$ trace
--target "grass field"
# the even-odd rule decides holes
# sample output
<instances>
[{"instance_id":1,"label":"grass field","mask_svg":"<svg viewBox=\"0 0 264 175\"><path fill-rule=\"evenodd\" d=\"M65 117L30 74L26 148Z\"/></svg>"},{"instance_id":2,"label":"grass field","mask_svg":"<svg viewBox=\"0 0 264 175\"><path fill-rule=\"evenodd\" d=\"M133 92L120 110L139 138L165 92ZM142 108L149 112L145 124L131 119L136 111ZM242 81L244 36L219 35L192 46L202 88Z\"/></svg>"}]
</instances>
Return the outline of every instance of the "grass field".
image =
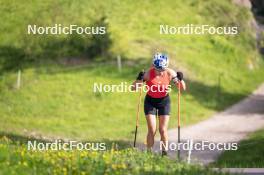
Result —
<instances>
[{"instance_id":1,"label":"grass field","mask_svg":"<svg viewBox=\"0 0 264 175\"><path fill-rule=\"evenodd\" d=\"M52 65L42 68L31 68L22 72L22 86L18 91L15 87L17 73L9 74L2 81L2 94L0 103L4 107L0 110L2 115L1 120L1 125L2 131L9 132L16 134L23 132L27 135L36 132L35 134L41 134L45 133L46 136L59 136L69 138L76 138L84 140L90 139L95 140L107 139L116 140L133 138L133 132L135 125L135 119L137 103L139 93L134 92L120 93L93 93L93 83L114 84L119 84L124 81L131 83L140 67L136 66L133 68L125 67L123 72L119 73L114 66L102 65L97 69L97 64L80 68L57 67ZM183 118L184 125L198 121L205 118L207 113L213 111L194 100L193 94L200 90L192 89L191 93L186 93L183 97L183 116L189 116ZM176 104L177 100L175 88L171 95L173 102L171 127L176 126ZM139 133L141 137L145 135L146 127L142 108L141 107L140 129ZM212 89L206 92L215 95L217 89ZM211 102L217 104L216 100L212 98Z\"/></svg>"},{"instance_id":2,"label":"grass field","mask_svg":"<svg viewBox=\"0 0 264 175\"><path fill-rule=\"evenodd\" d=\"M84 140L99 140L103 139L120 140L131 140L133 137L133 132L135 124L135 117L138 98L139 94L130 92L124 93L93 93L93 83L114 84L119 84L123 81L132 82L136 73L140 68L136 66L132 68L128 67L124 67L123 73L119 73L114 66L102 65L98 69L97 65L79 68L62 67L51 65L44 67L31 68L25 69L22 73L22 82L21 89L15 89L17 73L8 73L1 81L1 92L0 103L2 107L0 110L1 116L1 128L2 132L17 134L34 135L43 135L53 137L78 138ZM230 92L221 92L221 98L217 99L218 88L204 85L190 80L187 84L190 86L188 91L183 94L182 107L182 120L183 126L189 124L199 121L207 117L215 111L222 109L243 97L245 94L233 94ZM170 127L176 127L176 109L177 103L176 89L171 93L172 103L172 114ZM142 108L141 107L140 130L140 138L145 137L146 126ZM254 81L253 77L250 81Z\"/></svg>"},{"instance_id":3,"label":"grass field","mask_svg":"<svg viewBox=\"0 0 264 175\"><path fill-rule=\"evenodd\" d=\"M152 54L157 51L165 51L170 57L170 66L185 73L187 85L187 91L182 94L182 127L205 119L214 113L224 109L245 97L264 81L264 64L263 57L257 52L255 32L250 23L253 17L248 9L235 5L229 0L206 0L202 1L190 0L183 1L177 0L154 1L110 0L101 1L93 0L87 1L83 0L35 1L25 0L21 2L0 0L0 136L13 136L14 139L27 136L55 138L65 138L89 141L100 141L121 143L125 145L132 141L139 93L92 93L94 83L115 84L122 82L132 83L140 70L150 67ZM23 158L18 155L24 147L17 145L10 145L3 143L0 150L2 162L9 157L15 157L9 168L2 163L3 172L10 172L14 167L14 174L23 171L31 173L34 162L38 160L42 163L37 171L51 167L49 172L53 172L54 168L50 159L45 157L48 153L25 153L27 157L25 162L30 168L25 167L20 163ZM87 35L27 35L27 24L35 24L41 26L51 26L55 24L69 25L76 24L80 26L99 25L107 26L107 34L99 37ZM175 26L190 24L220 26L239 26L239 34L235 36L213 35L159 35L159 24ZM177 172L183 170L190 174L201 171L195 168L179 164L173 168L170 160L164 160L154 156L161 164L156 164L158 170L153 169L150 156L129 150L124 150L120 155L120 161L125 157L133 155L131 160L136 162L134 168L125 170L121 167L119 173L129 171L133 174L138 173L141 157L146 157L146 170L141 170L146 174L151 170L163 174ZM107 169L103 160L103 153L94 153L99 167L88 166L94 159L75 159L75 166L87 167L89 171L96 171L92 168ZM177 95L175 87L171 94L172 102L172 110L170 128L176 126ZM143 142L145 138L146 128L145 120L141 109L139 133L139 141ZM117 71L116 58L119 54L122 58L123 63L122 72ZM17 75L21 69L21 89L16 89ZM69 164L61 166L60 171L69 170ZM66 157L71 156L79 153L67 153ZM104 153L111 157L111 152ZM55 160L59 153L54 153Z\"/></svg>"},{"instance_id":4,"label":"grass field","mask_svg":"<svg viewBox=\"0 0 264 175\"><path fill-rule=\"evenodd\" d=\"M251 134L248 139L242 140L239 144L238 150L234 151L227 151L223 153L215 164L218 167L230 167L235 168L233 167L252 168L263 168L264 163L263 159L264 151L263 143L264 145L264 131L263 129L258 131Z\"/></svg>"},{"instance_id":5,"label":"grass field","mask_svg":"<svg viewBox=\"0 0 264 175\"><path fill-rule=\"evenodd\" d=\"M183 126L203 120L215 112L223 109L246 96L264 80L263 60L258 54L255 47L254 30L245 24L253 17L248 10L231 4L229 0L221 1L208 1L198 2L191 0L180 3L180 1L147 1L143 3L124 1L107 1L103 2L87 1L74 2L70 1L59 1L55 3L47 0L43 2L18 4L14 0L9 3L1 2L1 10L0 14L2 22L0 37L1 76L0 81L0 103L2 107L0 111L0 127L2 132L20 133L83 139L88 140L98 140L106 138L114 140L131 140L134 127L138 94L134 93L92 93L93 82L108 84L118 84L122 81L132 82L140 69L149 67L151 60L151 54L156 50L165 50L171 57L171 66L183 71L187 80L188 90L183 94L182 109L182 122ZM109 32L105 37L97 40L88 36L73 36L29 35L25 34L27 24L50 25L57 23L68 25L73 22L80 25L85 25L101 23L108 26ZM217 26L234 24L240 26L240 33L236 36L204 35L206 36L188 35L167 36L159 34L159 24L182 25L187 23L208 24ZM114 62L117 55L121 55L128 62L132 63L124 65L122 74L118 72ZM174 127L176 123L176 95L175 90L172 94L172 120L169 127ZM22 70L22 83L20 91L15 89L18 69ZM143 138L146 129L144 116L141 115L140 137ZM102 42L109 42L104 52L100 50ZM73 60L82 61L76 65L66 61ZM98 51L98 55L89 55L94 51ZM253 71L248 68L249 64L254 67ZM158 16L159 11L166 11ZM100 22L101 17L107 18ZM94 18L94 13L99 13Z\"/></svg>"},{"instance_id":6,"label":"grass field","mask_svg":"<svg viewBox=\"0 0 264 175\"><path fill-rule=\"evenodd\" d=\"M2 137L0 143L0 162L1 174L18 174L22 175L31 174L78 174L82 175L89 174L89 175L106 174L176 174L195 175L200 174L209 175L222 174L194 165L188 165L184 163L180 163L161 156L145 152L143 153L133 149L117 150L113 148L105 152L91 151L45 151L41 152L35 151L28 151L27 146L19 142L13 142L6 137Z\"/></svg>"}]
</instances>

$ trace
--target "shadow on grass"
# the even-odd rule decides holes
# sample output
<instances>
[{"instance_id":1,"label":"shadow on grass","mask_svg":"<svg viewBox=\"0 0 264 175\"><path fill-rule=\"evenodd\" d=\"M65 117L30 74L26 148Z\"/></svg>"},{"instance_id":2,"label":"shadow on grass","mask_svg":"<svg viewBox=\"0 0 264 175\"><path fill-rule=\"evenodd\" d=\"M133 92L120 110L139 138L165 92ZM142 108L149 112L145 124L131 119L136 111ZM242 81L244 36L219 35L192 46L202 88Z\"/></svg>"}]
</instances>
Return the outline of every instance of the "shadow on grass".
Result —
<instances>
[{"instance_id":1,"label":"shadow on grass","mask_svg":"<svg viewBox=\"0 0 264 175\"><path fill-rule=\"evenodd\" d=\"M39 69L37 69L38 73L41 74L45 74L54 75L63 73L67 74L68 73L75 73L84 72L88 70L94 74L96 76L100 77L100 76L104 77L119 78L125 78L126 80L130 78L135 78L139 72L145 68L150 66L150 62L149 59L143 58L131 59L127 58L123 58L122 61L122 69L120 72L117 65L117 61L115 59L107 60L108 61L103 60L90 62L86 64L82 64L73 66L67 66L54 62L50 62L50 64L45 64L39 65Z\"/></svg>"},{"instance_id":2,"label":"shadow on grass","mask_svg":"<svg viewBox=\"0 0 264 175\"><path fill-rule=\"evenodd\" d=\"M246 97L246 95L245 94L235 93L231 93L224 90L219 86L217 85L207 85L203 83L197 81L187 80L186 82L187 86L187 90L182 94L189 94L193 96L195 100L199 102L204 107L218 111L224 110L227 107Z\"/></svg>"},{"instance_id":3,"label":"shadow on grass","mask_svg":"<svg viewBox=\"0 0 264 175\"><path fill-rule=\"evenodd\" d=\"M258 95L252 94L247 99L242 101L239 105L235 105L230 108L229 110L225 111L228 114L240 114L245 115L260 114L264 114L264 95L262 95L256 94Z\"/></svg>"},{"instance_id":4,"label":"shadow on grass","mask_svg":"<svg viewBox=\"0 0 264 175\"><path fill-rule=\"evenodd\" d=\"M35 141L38 143L50 143L55 141L56 140L60 140L63 142L76 141L84 143L105 143L106 147L106 150L110 150L112 148L120 150L132 147L131 143L127 141L122 140L118 140L102 139L100 141L96 141L90 140L91 141L83 140L73 140L75 139L69 140L64 140L62 137L61 139L59 138L56 139L52 138L39 138L31 136L22 135L5 132L0 132L0 138L6 137L7 138L13 142L11 143L21 144L25 144L27 145L30 140L31 142Z\"/></svg>"},{"instance_id":5,"label":"shadow on grass","mask_svg":"<svg viewBox=\"0 0 264 175\"><path fill-rule=\"evenodd\" d=\"M85 71L88 69L92 70L94 76L99 77L105 77L107 74L107 77L115 79L123 79L126 81L133 79L137 76L138 72L143 69L148 70L150 66L150 60L145 58L140 58L138 59L124 59L123 69L120 73L118 70L115 61L101 62L87 65L83 65L75 67L66 67L64 66L58 69L57 68L48 70L50 71L45 72L52 75L59 73L77 73ZM187 86L187 91L183 92L183 94L189 94L193 96L195 100L196 100L204 107L218 111L221 111L246 97L248 94L237 93L233 93L226 91L219 85L207 85L201 82L191 80L187 78L186 82ZM216 81L219 77L215 77Z\"/></svg>"},{"instance_id":6,"label":"shadow on grass","mask_svg":"<svg viewBox=\"0 0 264 175\"><path fill-rule=\"evenodd\" d=\"M56 60L57 58L78 57L82 57L90 60L100 56L101 57L111 57L109 50L112 44L112 41L110 37L110 34L107 30L105 34L100 34L97 30L98 34L93 35L83 34L75 34L75 33L68 35L65 37L60 37L52 35L38 36L40 35L25 35L23 39L20 48L13 45L0 45L0 73L14 70L21 69L29 65L32 66L36 63L47 60ZM94 22L91 26L103 26L107 28L108 25L105 15Z\"/></svg>"},{"instance_id":7,"label":"shadow on grass","mask_svg":"<svg viewBox=\"0 0 264 175\"><path fill-rule=\"evenodd\" d=\"M88 64L75 66L71 66L59 65L54 62L54 61L46 64L36 65L31 65L37 67L36 71L38 75L39 74L47 74L54 75L63 73L66 74L70 73L77 74L81 72L87 72L89 69L89 75L97 77L101 77L105 78L106 77L123 81L128 83L136 77L139 71L143 69L147 70L150 66L150 61L145 58L141 58L137 59L124 59L122 72L118 71L115 60L92 62ZM216 85L207 85L201 82L191 80L187 79L186 81L187 87L187 91L183 92L183 94L189 94L204 107L218 111L221 111L233 104L246 97L246 94L236 93L231 93L224 90L220 86ZM216 80L219 77L215 77Z\"/></svg>"},{"instance_id":8,"label":"shadow on grass","mask_svg":"<svg viewBox=\"0 0 264 175\"><path fill-rule=\"evenodd\" d=\"M188 80L187 82L188 88L187 92L184 93L189 93L202 105L207 108L209 108L218 111L223 111L225 108L230 107L226 112L225 110L226 113L231 114L249 115L250 114L264 114L264 97L263 95L259 95L251 94L246 100L247 94L235 93L231 93L224 90L221 87L217 86L212 86L206 85L200 82ZM237 104L236 103L240 101L240 102L241 103Z\"/></svg>"},{"instance_id":9,"label":"shadow on grass","mask_svg":"<svg viewBox=\"0 0 264 175\"><path fill-rule=\"evenodd\" d=\"M23 62L25 61L26 55L26 54L23 49L19 48L17 48L10 46L1 46L0 49L0 73L3 73L4 71L8 71L22 67Z\"/></svg>"},{"instance_id":10,"label":"shadow on grass","mask_svg":"<svg viewBox=\"0 0 264 175\"><path fill-rule=\"evenodd\" d=\"M138 72L145 68L146 71L150 66L151 60L144 58L133 59L123 58L123 68L121 72L118 71L116 59L110 60L94 61L87 64L75 66L66 66L58 63L57 61L53 60L49 62L47 60L40 64L28 63L33 61L25 50L8 46L2 46L0 49L0 66L1 64L0 70L16 70L22 67L26 61L30 67L37 67L36 71L39 74L48 74L53 75L59 73L76 73L91 70L92 74L97 77L105 77L105 76L118 79L122 79L126 81L133 79L137 76ZM37 53L32 53L35 57L40 56L45 57L49 55L52 55L56 57L60 56L60 48L65 46L66 50L74 50L78 53L86 53L92 57L95 57L99 55L106 55L107 51L111 44L109 36L104 36L105 38L97 39L99 38L88 40L90 44L86 43L87 38L83 38L78 35L74 35L61 41L55 38L51 38L50 41L43 46L43 52ZM245 94L235 93L231 93L224 90L219 86L215 85L207 85L201 82L189 80L187 81L188 90L184 93L189 93L202 105L207 108L220 111L240 100L246 96ZM102 44L104 40L109 43L106 45ZM69 55L74 54L69 52L65 55ZM59 49L57 54L56 48ZM216 81L219 77L215 77Z\"/></svg>"}]
</instances>

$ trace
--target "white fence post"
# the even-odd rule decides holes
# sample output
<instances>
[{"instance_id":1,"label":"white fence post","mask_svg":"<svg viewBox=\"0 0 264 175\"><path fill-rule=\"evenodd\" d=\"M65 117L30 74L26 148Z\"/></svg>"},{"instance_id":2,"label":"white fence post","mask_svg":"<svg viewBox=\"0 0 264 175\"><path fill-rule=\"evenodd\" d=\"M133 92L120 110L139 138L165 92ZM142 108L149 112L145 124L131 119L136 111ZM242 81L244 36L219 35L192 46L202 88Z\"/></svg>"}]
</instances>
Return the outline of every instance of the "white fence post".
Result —
<instances>
[{"instance_id":1,"label":"white fence post","mask_svg":"<svg viewBox=\"0 0 264 175\"><path fill-rule=\"evenodd\" d=\"M123 71L122 70L121 56L119 54L117 57L117 64L119 72Z\"/></svg>"},{"instance_id":2,"label":"white fence post","mask_svg":"<svg viewBox=\"0 0 264 175\"><path fill-rule=\"evenodd\" d=\"M189 147L188 154L187 163L190 164L191 160L191 152L193 148L193 140L192 139L188 140L191 141L189 143Z\"/></svg>"},{"instance_id":3,"label":"white fence post","mask_svg":"<svg viewBox=\"0 0 264 175\"><path fill-rule=\"evenodd\" d=\"M19 89L20 89L21 81L21 70L18 70L17 81L16 88Z\"/></svg>"}]
</instances>

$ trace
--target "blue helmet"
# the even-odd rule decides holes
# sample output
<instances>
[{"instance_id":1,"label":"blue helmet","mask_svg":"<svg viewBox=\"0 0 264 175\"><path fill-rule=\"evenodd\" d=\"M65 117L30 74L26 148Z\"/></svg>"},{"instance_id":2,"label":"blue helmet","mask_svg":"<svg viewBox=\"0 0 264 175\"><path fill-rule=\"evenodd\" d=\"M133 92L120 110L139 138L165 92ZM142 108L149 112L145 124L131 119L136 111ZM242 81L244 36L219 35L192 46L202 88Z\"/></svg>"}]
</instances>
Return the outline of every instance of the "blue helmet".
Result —
<instances>
[{"instance_id":1,"label":"blue helmet","mask_svg":"<svg viewBox=\"0 0 264 175\"><path fill-rule=\"evenodd\" d=\"M167 55L163 53L156 53L153 58L153 65L156 69L161 70L163 70L168 67L169 61L169 59Z\"/></svg>"}]
</instances>

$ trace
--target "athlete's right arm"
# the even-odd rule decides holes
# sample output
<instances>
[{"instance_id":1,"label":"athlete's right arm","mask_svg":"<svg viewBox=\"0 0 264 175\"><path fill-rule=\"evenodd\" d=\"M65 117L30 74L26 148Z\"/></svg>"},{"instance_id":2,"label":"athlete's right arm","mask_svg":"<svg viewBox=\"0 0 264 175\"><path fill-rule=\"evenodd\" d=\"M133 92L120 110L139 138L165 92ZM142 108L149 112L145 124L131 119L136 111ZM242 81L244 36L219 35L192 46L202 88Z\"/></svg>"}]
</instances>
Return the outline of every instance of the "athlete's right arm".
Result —
<instances>
[{"instance_id":1,"label":"athlete's right arm","mask_svg":"<svg viewBox=\"0 0 264 175\"><path fill-rule=\"evenodd\" d=\"M148 79L149 71L146 72L142 71L140 72L139 73L136 80L132 83L131 90L134 91L138 89L136 88L142 87L145 80L146 82Z\"/></svg>"}]
</instances>

